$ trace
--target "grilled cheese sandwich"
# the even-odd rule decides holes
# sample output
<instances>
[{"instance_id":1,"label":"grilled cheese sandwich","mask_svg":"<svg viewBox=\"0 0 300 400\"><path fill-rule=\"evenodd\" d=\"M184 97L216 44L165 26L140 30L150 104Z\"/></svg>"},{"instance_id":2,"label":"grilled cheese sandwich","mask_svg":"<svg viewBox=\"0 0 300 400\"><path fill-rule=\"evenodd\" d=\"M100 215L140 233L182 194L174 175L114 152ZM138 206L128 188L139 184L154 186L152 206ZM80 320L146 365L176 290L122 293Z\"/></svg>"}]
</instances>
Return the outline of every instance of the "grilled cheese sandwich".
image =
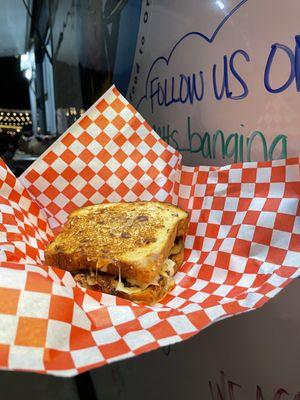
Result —
<instances>
[{"instance_id":1,"label":"grilled cheese sandwich","mask_svg":"<svg viewBox=\"0 0 300 400\"><path fill-rule=\"evenodd\" d=\"M45 253L45 260L47 264L65 269L71 272L75 279L81 286L126 298L132 301L149 305L157 302L165 296L173 285L173 277L183 261L184 248L183 237L187 231L188 221L188 214L179 208L167 203L155 202L134 202L130 203L109 203L81 208L71 213L65 225L59 234L47 247Z\"/></svg>"}]
</instances>

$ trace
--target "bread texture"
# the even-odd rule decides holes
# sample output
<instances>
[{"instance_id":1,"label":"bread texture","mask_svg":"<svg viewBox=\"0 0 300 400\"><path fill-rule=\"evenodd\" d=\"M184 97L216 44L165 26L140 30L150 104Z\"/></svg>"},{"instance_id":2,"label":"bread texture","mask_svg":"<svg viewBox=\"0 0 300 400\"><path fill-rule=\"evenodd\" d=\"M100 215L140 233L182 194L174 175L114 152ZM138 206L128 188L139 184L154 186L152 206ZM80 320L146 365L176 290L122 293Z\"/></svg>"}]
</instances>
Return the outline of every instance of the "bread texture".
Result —
<instances>
[{"instance_id":1,"label":"bread texture","mask_svg":"<svg viewBox=\"0 0 300 400\"><path fill-rule=\"evenodd\" d=\"M146 297L145 304L149 304L148 299L161 297L166 291L166 281L161 274L166 265L168 259L175 263L172 273L181 265L183 258L183 242L182 238L186 233L188 225L188 214L183 210L168 203L156 202L136 202L128 203L123 202L119 203L107 203L81 208L71 213L63 229L47 247L45 251L45 260L46 264L70 271L84 287L99 286L98 290L108 293L117 292L115 282L119 282L118 288L121 288L121 278L128 287L132 286L141 288L141 292L126 293L122 296L137 301L144 302L142 298ZM91 285L91 273L100 277L98 281ZM148 293L144 290L148 289Z\"/></svg>"}]
</instances>

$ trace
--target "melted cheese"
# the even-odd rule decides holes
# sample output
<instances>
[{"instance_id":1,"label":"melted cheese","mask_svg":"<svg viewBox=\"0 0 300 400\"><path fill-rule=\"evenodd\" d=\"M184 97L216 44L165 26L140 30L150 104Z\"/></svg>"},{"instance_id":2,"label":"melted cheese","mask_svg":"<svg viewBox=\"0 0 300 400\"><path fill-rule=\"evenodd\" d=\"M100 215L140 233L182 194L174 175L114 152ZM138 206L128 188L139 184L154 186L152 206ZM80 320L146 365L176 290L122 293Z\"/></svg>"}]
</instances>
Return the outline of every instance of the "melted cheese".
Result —
<instances>
[{"instance_id":1,"label":"melted cheese","mask_svg":"<svg viewBox=\"0 0 300 400\"><path fill-rule=\"evenodd\" d=\"M125 286L121 279L121 271L119 267L119 274L118 283L116 287L116 290L122 292L129 294L133 294L141 291L145 289L148 285L138 286L125 287Z\"/></svg>"},{"instance_id":2,"label":"melted cheese","mask_svg":"<svg viewBox=\"0 0 300 400\"><path fill-rule=\"evenodd\" d=\"M144 288L148 287L149 285L153 285L157 286L158 285L158 281L159 277L157 277L157 278L148 284L144 285L140 284L140 282L134 279L130 279L128 278L126 279L131 286L143 287Z\"/></svg>"},{"instance_id":3,"label":"melted cheese","mask_svg":"<svg viewBox=\"0 0 300 400\"><path fill-rule=\"evenodd\" d=\"M122 281L120 280L119 280L117 285L116 290L122 292L129 294L133 294L139 292L140 292L146 288L146 287L144 288L135 286L129 287L125 287Z\"/></svg>"},{"instance_id":4,"label":"melted cheese","mask_svg":"<svg viewBox=\"0 0 300 400\"><path fill-rule=\"evenodd\" d=\"M120 269L119 270L119 278L118 283L115 290L120 291L129 294L133 294L145 290L148 286L153 285L158 285L159 276L155 282L145 285L126 287L125 286L121 280L121 276ZM167 281L169 284L170 278L174 275L175 269L174 271L175 262L170 259L167 259L164 263L164 264L160 273L160 276L162 276L168 279ZM135 283L136 281L132 279L128 282L131 283Z\"/></svg>"},{"instance_id":5,"label":"melted cheese","mask_svg":"<svg viewBox=\"0 0 300 400\"><path fill-rule=\"evenodd\" d=\"M167 259L164 264L162 270L160 274L161 275L168 278L173 276L175 271L174 268L174 267L176 264L173 260L169 259Z\"/></svg>"}]
</instances>

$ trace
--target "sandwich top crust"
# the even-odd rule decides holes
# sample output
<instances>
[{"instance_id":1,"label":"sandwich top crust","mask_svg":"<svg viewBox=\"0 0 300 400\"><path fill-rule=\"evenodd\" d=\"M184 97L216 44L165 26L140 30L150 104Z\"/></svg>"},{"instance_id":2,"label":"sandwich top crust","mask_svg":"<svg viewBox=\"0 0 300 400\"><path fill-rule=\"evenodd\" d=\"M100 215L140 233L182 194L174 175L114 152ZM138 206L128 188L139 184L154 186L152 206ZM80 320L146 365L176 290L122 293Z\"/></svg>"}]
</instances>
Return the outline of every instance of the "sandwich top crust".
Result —
<instances>
[{"instance_id":1,"label":"sandwich top crust","mask_svg":"<svg viewBox=\"0 0 300 400\"><path fill-rule=\"evenodd\" d=\"M102 272L112 276L121 276L137 286L147 285L156 283L164 263L171 253L176 253L176 246L175 239L182 236L186 233L188 222L188 214L179 208L167 203L155 202L136 202L132 203L108 203L82 208L71 213L65 225L60 233L48 246L45 252L45 260L47 264L59 267L74 273L83 270L89 269Z\"/></svg>"}]
</instances>

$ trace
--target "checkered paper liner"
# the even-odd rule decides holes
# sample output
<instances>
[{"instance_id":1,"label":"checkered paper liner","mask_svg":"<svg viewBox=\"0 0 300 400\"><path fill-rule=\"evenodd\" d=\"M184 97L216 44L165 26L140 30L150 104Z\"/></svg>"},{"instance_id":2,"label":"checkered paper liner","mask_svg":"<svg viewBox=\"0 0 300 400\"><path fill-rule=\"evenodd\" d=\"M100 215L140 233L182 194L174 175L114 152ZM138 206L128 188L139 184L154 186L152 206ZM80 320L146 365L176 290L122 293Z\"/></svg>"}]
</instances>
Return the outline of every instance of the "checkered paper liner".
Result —
<instances>
[{"instance_id":1,"label":"checkered paper liner","mask_svg":"<svg viewBox=\"0 0 300 400\"><path fill-rule=\"evenodd\" d=\"M300 274L299 158L267 162L253 162L221 167L189 167L182 165L180 155L163 141L158 136L130 104L112 87L17 180L4 163L0 165L0 368L31 371L62 376L72 376L87 370L186 339L218 320L260 307ZM43 248L65 222L69 213L79 207L95 203L137 200L157 200L170 202L190 211L189 229L185 241L185 261L175 278L176 286L160 304L150 307L135 304L117 297L79 288L69 273L43 264Z\"/></svg>"}]
</instances>

